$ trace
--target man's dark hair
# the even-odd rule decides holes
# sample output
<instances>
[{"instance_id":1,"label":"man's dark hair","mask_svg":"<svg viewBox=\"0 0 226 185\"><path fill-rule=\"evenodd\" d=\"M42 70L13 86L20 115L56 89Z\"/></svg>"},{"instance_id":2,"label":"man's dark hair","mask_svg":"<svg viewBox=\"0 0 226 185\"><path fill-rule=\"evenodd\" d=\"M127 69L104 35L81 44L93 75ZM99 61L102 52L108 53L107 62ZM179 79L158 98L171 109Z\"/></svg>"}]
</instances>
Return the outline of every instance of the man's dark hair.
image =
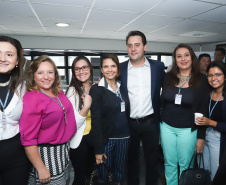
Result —
<instances>
[{"instance_id":1,"label":"man's dark hair","mask_svg":"<svg viewBox=\"0 0 226 185\"><path fill-rule=\"evenodd\" d=\"M198 58L199 62L200 61L202 57L206 57L210 58L211 61L211 58L209 54L205 53L202 54L200 54Z\"/></svg>"},{"instance_id":2,"label":"man's dark hair","mask_svg":"<svg viewBox=\"0 0 226 185\"><path fill-rule=\"evenodd\" d=\"M225 56L225 50L226 49L222 48L219 47L214 50L216 51L221 51L221 54Z\"/></svg>"},{"instance_id":3,"label":"man's dark hair","mask_svg":"<svg viewBox=\"0 0 226 185\"><path fill-rule=\"evenodd\" d=\"M127 45L129 37L134 36L140 36L142 39L143 46L144 45L148 44L147 43L146 36L141 32L136 30L134 31L130 31L127 36L126 39L126 45Z\"/></svg>"}]
</instances>

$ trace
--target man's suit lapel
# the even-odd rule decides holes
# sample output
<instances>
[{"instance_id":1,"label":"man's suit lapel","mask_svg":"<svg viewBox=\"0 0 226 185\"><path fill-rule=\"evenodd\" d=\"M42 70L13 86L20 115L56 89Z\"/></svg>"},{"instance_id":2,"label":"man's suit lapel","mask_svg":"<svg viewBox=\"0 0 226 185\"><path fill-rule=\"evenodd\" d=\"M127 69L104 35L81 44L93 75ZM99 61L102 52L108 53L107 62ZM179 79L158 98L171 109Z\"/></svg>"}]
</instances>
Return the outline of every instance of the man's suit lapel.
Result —
<instances>
[{"instance_id":1,"label":"man's suit lapel","mask_svg":"<svg viewBox=\"0 0 226 185\"><path fill-rule=\"evenodd\" d=\"M150 60L148 60L150 64L151 70L151 98L153 102L153 97L155 89L155 84L157 79L156 78L157 75L156 74L157 72L155 68L154 62L153 62Z\"/></svg>"}]
</instances>

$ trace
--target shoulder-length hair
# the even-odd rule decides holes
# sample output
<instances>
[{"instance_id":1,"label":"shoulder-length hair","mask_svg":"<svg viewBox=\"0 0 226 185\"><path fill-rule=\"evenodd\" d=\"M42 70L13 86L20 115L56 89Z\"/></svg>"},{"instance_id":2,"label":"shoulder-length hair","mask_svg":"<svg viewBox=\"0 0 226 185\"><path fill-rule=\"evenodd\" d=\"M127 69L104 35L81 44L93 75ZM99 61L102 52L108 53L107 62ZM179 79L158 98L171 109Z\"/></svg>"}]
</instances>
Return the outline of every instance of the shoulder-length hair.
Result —
<instances>
[{"instance_id":1,"label":"shoulder-length hair","mask_svg":"<svg viewBox=\"0 0 226 185\"><path fill-rule=\"evenodd\" d=\"M180 72L178 66L177 67L176 54L177 50L181 48L185 48L188 49L191 57L192 62L191 67L191 77L189 81L189 86L194 87L198 85L201 73L200 72L200 66L197 58L195 54L193 49L188 44L180 43L174 50L172 56L173 60L173 64L171 69L168 73L169 80L169 84L170 86L174 86L179 84L179 80L178 75Z\"/></svg>"},{"instance_id":2,"label":"shoulder-length hair","mask_svg":"<svg viewBox=\"0 0 226 185\"><path fill-rule=\"evenodd\" d=\"M67 90L66 93L67 95L68 90L70 87L74 87L77 92L79 96L79 109L82 109L82 105L83 105L81 96L83 95L83 91L82 89L83 85L81 81L76 78L75 71L75 67L76 63L80 60L84 60L88 64L90 71L90 82L93 83L93 68L91 64L91 63L88 58L82 55L78 56L73 60L73 62L71 68L72 76L71 81Z\"/></svg>"},{"instance_id":3,"label":"shoulder-length hair","mask_svg":"<svg viewBox=\"0 0 226 185\"><path fill-rule=\"evenodd\" d=\"M223 92L222 93L225 99L226 95L226 67L224 63L219 61L215 61L211 63L207 66L207 74L209 74L209 70L212 68L217 67L218 68L223 72L225 80L224 83Z\"/></svg>"},{"instance_id":4,"label":"shoulder-length hair","mask_svg":"<svg viewBox=\"0 0 226 185\"><path fill-rule=\"evenodd\" d=\"M51 63L54 69L55 76L55 80L52 86L52 91L54 94L58 94L62 91L60 79L59 74L57 70L57 68L55 64L51 58L48 57L50 56L45 55L41 55L32 62L26 73L26 78L25 76L27 88L28 91L32 91L35 90L40 91L40 89L38 85L36 83L34 79L34 75L36 71L37 71L39 67L42 62L47 62Z\"/></svg>"},{"instance_id":5,"label":"shoulder-length hair","mask_svg":"<svg viewBox=\"0 0 226 185\"><path fill-rule=\"evenodd\" d=\"M11 78L9 85L9 87L12 91L17 92L17 90L16 90L19 85L22 84L23 80L23 72L22 53L21 54L22 48L21 43L17 40L11 37L5 36L0 36L0 42L7 42L13 45L16 49L17 53L17 57L18 65L12 70L10 74Z\"/></svg>"}]
</instances>

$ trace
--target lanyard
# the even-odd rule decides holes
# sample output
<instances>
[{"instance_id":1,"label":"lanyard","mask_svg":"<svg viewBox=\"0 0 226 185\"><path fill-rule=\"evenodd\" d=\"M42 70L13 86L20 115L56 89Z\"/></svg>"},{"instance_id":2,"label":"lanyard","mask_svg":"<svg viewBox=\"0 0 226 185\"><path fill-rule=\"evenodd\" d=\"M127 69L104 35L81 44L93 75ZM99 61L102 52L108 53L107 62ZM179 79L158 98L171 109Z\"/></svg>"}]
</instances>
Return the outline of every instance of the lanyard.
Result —
<instances>
[{"instance_id":1,"label":"lanyard","mask_svg":"<svg viewBox=\"0 0 226 185\"><path fill-rule=\"evenodd\" d=\"M105 87L107 90L108 86L109 85L112 89L114 94L116 94L116 96L120 98L123 103L123 101L122 97L120 91L120 90L117 84L117 83L116 81L117 91L114 91L112 87L108 84L105 78L104 77L105 83Z\"/></svg>"},{"instance_id":2,"label":"lanyard","mask_svg":"<svg viewBox=\"0 0 226 185\"><path fill-rule=\"evenodd\" d=\"M191 74L181 86L179 81L179 90L178 94L180 94L181 88L190 78L191 76ZM178 77L179 79L179 74Z\"/></svg>"},{"instance_id":3,"label":"lanyard","mask_svg":"<svg viewBox=\"0 0 226 185\"><path fill-rule=\"evenodd\" d=\"M60 105L63 110L64 114L65 122L65 124L67 124L66 119L66 111L63 105L57 95L55 95L58 100L57 102L54 98L53 98L47 94L42 91L41 92L53 100L59 105Z\"/></svg>"},{"instance_id":4,"label":"lanyard","mask_svg":"<svg viewBox=\"0 0 226 185\"><path fill-rule=\"evenodd\" d=\"M212 110L210 110L211 106L211 101L214 93L213 91L210 99L209 108L209 119L211 119L211 116L214 109L222 96L222 93L221 95L218 99L217 101L212 108Z\"/></svg>"},{"instance_id":5,"label":"lanyard","mask_svg":"<svg viewBox=\"0 0 226 185\"><path fill-rule=\"evenodd\" d=\"M10 92L10 88L7 93L6 98L4 104L3 103L1 99L0 100L1 105L3 109L3 113L6 106L6 102L7 103Z\"/></svg>"},{"instance_id":6,"label":"lanyard","mask_svg":"<svg viewBox=\"0 0 226 185\"><path fill-rule=\"evenodd\" d=\"M6 130L6 119L5 110L4 112L7 103L10 92L10 88L7 93L6 98L4 104L3 103L1 99L0 100L1 105L3 109L2 120L2 129L5 130Z\"/></svg>"}]
</instances>

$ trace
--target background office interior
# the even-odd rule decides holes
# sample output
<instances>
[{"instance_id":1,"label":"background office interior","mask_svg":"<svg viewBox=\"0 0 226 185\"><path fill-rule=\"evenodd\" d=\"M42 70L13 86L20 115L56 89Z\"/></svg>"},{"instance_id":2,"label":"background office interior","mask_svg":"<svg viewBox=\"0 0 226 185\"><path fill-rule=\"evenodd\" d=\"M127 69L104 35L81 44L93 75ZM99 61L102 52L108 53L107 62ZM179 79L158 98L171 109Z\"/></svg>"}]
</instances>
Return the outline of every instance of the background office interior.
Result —
<instances>
[{"instance_id":1,"label":"background office interior","mask_svg":"<svg viewBox=\"0 0 226 185\"><path fill-rule=\"evenodd\" d=\"M0 35L5 35L13 37L20 41L25 51L25 55L27 59L32 60L36 57L43 54L47 54L53 59L57 66L65 89L69 83L71 76L70 67L74 58L79 55L82 54L88 57L94 67L94 80L98 80L100 75L99 62L100 55L103 53L115 53L118 55L120 62L124 61L128 59L127 50L125 39L128 32L132 30L141 30L146 36L148 41L146 55L150 58L160 60L165 63L166 69L172 62L171 53L179 43L186 43L192 46L197 55L206 52L210 54L213 60L214 49L218 46L226 48L226 21L225 17L226 7L226 0L123 0L0 0ZM58 27L55 23L65 23L70 26L65 27Z\"/></svg>"}]
</instances>

